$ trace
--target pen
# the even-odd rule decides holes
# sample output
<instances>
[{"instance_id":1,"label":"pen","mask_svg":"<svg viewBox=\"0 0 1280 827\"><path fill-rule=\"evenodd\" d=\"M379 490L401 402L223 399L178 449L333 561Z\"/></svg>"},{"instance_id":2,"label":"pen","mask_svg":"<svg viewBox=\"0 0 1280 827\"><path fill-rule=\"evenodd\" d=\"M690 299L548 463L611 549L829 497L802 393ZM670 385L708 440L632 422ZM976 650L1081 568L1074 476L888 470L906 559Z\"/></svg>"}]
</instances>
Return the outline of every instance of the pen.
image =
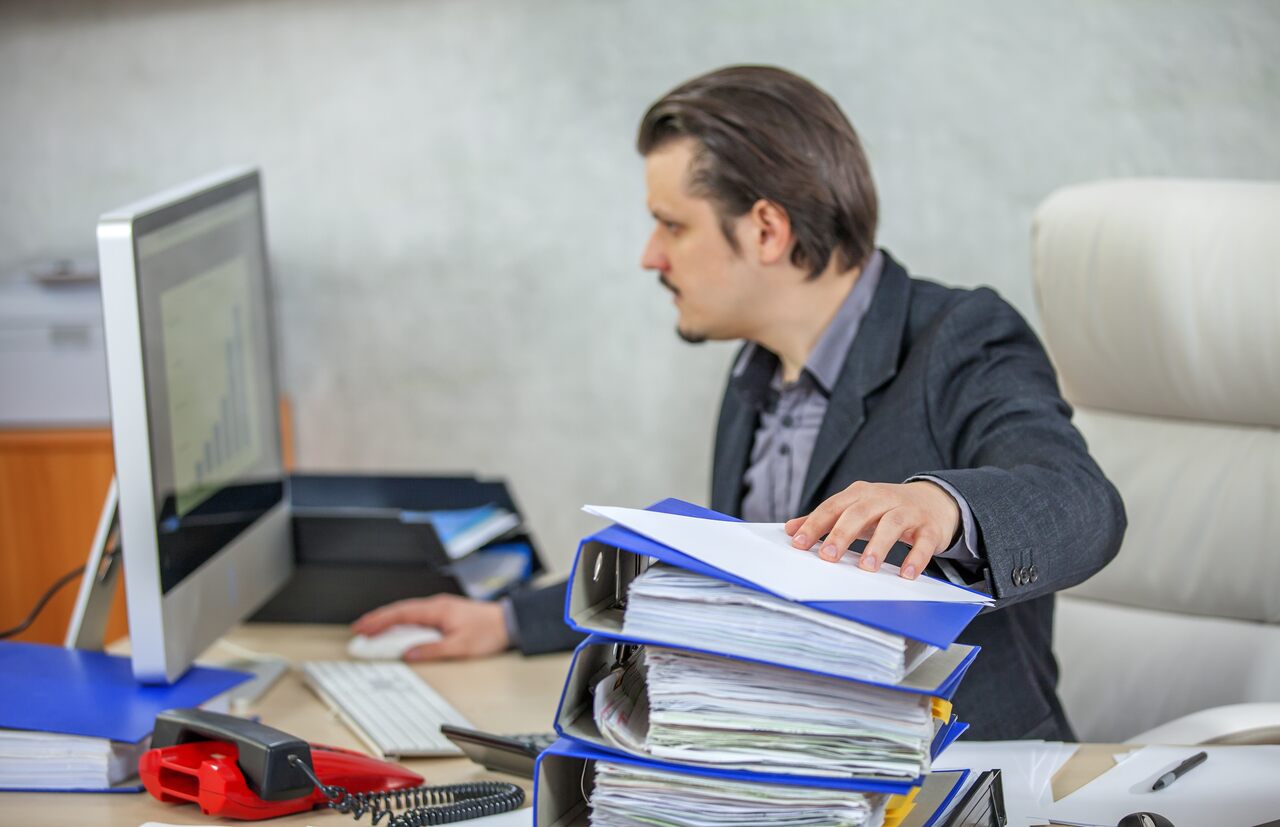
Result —
<instances>
[{"instance_id":1,"label":"pen","mask_svg":"<svg viewBox=\"0 0 1280 827\"><path fill-rule=\"evenodd\" d=\"M1152 785L1152 791L1158 791L1168 786L1190 770L1204 762L1207 758L1207 752L1202 751L1186 759L1171 771L1164 774Z\"/></svg>"}]
</instances>

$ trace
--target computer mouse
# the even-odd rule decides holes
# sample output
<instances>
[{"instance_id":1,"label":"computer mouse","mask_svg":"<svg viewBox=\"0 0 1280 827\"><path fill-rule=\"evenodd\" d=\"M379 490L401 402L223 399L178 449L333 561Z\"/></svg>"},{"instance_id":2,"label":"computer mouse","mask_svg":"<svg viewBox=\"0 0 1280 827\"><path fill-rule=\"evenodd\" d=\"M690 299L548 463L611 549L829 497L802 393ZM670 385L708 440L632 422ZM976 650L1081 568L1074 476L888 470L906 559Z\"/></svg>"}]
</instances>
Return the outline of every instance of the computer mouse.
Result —
<instances>
[{"instance_id":1,"label":"computer mouse","mask_svg":"<svg viewBox=\"0 0 1280 827\"><path fill-rule=\"evenodd\" d=\"M409 650L421 645L438 641L443 637L436 628L413 625L394 625L373 636L357 635L349 641L347 649L349 656L356 659L375 660L399 660Z\"/></svg>"},{"instance_id":2,"label":"computer mouse","mask_svg":"<svg viewBox=\"0 0 1280 827\"><path fill-rule=\"evenodd\" d=\"M1149 812L1136 812L1124 816L1118 823L1117 827L1174 827L1173 823L1168 819L1160 814Z\"/></svg>"}]
</instances>

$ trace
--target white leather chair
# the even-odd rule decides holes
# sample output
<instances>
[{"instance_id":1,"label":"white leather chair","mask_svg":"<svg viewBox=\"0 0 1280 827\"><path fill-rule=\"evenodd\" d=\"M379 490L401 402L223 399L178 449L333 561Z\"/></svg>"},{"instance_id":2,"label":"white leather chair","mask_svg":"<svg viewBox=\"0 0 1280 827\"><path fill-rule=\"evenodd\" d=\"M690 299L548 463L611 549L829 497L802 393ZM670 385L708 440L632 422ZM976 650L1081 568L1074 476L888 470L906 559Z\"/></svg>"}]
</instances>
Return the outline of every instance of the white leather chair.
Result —
<instances>
[{"instance_id":1,"label":"white leather chair","mask_svg":"<svg viewBox=\"0 0 1280 827\"><path fill-rule=\"evenodd\" d=\"M1123 495L1130 524L1119 556L1102 573L1059 597L1055 634L1064 706L1082 741L1165 743L1280 742L1280 183L1174 180L1118 180L1070 187L1052 194L1036 211L1033 230L1034 278L1043 334L1064 392L1094 456Z\"/></svg>"}]
</instances>

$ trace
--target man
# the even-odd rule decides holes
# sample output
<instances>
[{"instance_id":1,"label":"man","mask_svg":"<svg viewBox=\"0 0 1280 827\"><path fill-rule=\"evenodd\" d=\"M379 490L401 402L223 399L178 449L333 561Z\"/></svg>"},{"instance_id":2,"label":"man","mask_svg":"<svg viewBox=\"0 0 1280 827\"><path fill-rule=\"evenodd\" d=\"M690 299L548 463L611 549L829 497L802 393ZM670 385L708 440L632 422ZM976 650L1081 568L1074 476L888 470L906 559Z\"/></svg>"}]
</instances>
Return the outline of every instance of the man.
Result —
<instances>
[{"instance_id":1,"label":"man","mask_svg":"<svg viewBox=\"0 0 1280 827\"><path fill-rule=\"evenodd\" d=\"M984 647L954 700L977 739L1073 738L1056 694L1057 666L1051 652L1053 591L1081 582L1105 565L1118 550L1125 523L1121 500L1089 455L1057 390L1056 378L1036 337L1016 312L989 289L959 290L912 278L888 253L874 247L878 201L856 132L831 98L797 75L767 67L731 67L686 82L653 105L641 124L637 145L644 158L649 207L657 222L641 260L674 296L680 336L688 341L743 339L722 403L714 452L712 508L753 521L784 521L797 549L821 542L820 556L835 561L856 541L866 540L859 565L872 571L889 559L910 579L931 567L955 581L977 585L996 597L995 609L978 616L959 640ZM361 618L355 629L368 634L393 623L414 622L441 628L443 640L412 653L424 657L476 656L507 649L514 637L526 654L569 645L577 638L562 624L563 586L526 592L499 606L446 597L398 603Z\"/></svg>"}]
</instances>

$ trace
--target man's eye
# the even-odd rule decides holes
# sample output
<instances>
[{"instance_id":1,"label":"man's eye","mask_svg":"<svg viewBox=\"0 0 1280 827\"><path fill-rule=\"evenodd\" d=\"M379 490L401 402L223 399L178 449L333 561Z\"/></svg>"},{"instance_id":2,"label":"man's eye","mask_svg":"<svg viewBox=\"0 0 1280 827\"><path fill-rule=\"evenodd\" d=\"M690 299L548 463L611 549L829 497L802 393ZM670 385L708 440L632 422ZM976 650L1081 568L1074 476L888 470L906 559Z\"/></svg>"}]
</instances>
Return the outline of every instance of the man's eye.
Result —
<instances>
[{"instance_id":1,"label":"man's eye","mask_svg":"<svg viewBox=\"0 0 1280 827\"><path fill-rule=\"evenodd\" d=\"M681 226L673 222L663 222L663 225L668 232L673 234L677 233Z\"/></svg>"}]
</instances>

